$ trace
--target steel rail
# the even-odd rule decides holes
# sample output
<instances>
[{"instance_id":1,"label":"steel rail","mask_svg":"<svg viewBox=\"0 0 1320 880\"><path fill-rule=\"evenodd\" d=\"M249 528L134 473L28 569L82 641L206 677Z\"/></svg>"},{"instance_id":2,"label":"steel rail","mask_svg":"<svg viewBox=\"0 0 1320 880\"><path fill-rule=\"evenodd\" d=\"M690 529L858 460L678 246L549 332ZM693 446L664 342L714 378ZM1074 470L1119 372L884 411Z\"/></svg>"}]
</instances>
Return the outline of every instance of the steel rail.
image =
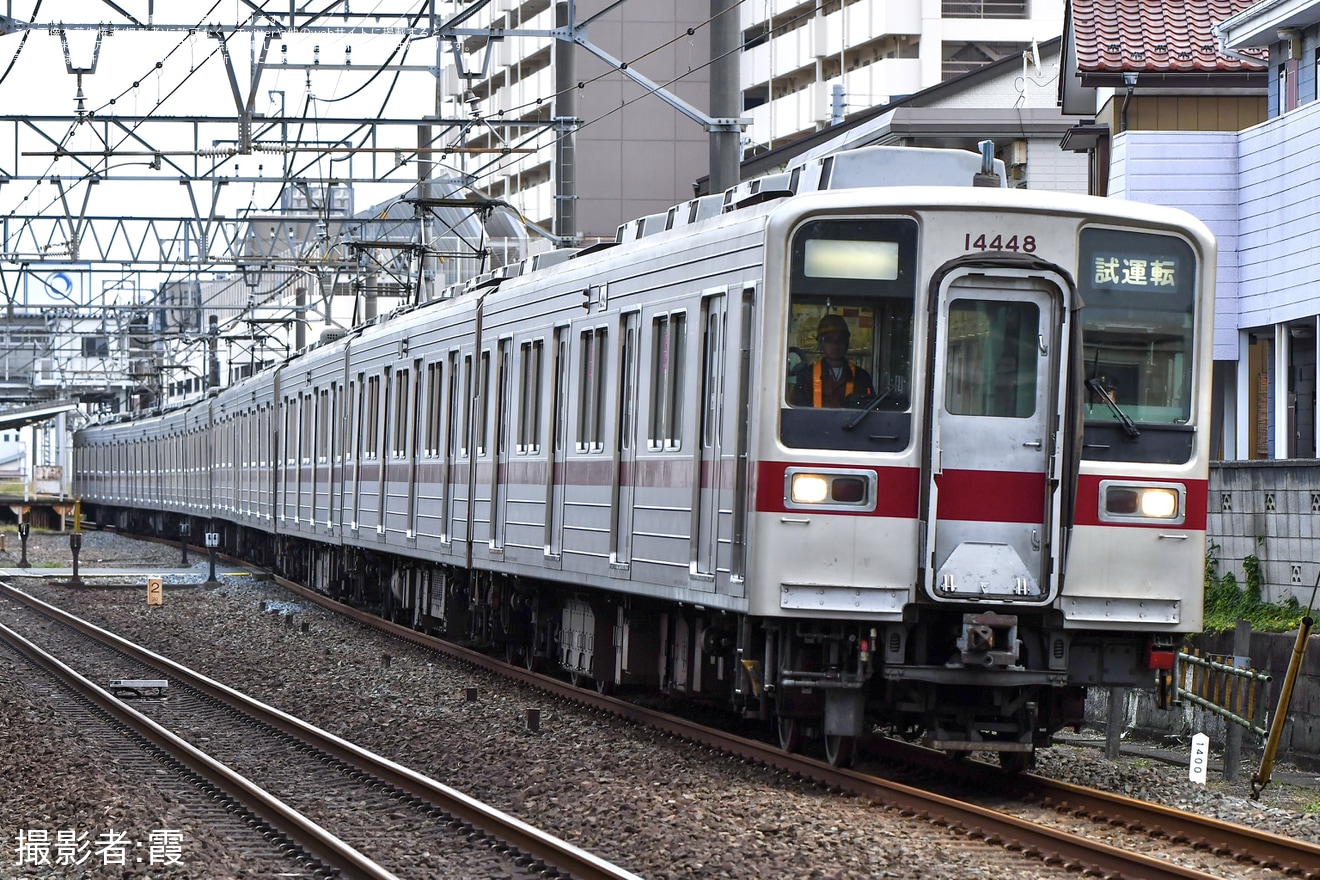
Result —
<instances>
[{"instance_id":1,"label":"steel rail","mask_svg":"<svg viewBox=\"0 0 1320 880\"><path fill-rule=\"evenodd\" d=\"M399 880L396 876L267 791L191 745L135 710L7 626L0 624L0 638L76 692L92 702L116 721L173 757L190 770L245 806L283 833L312 857L350 877L365 880ZM0 584L9 596L13 588L6 584Z\"/></svg>"},{"instance_id":2,"label":"steel rail","mask_svg":"<svg viewBox=\"0 0 1320 880\"><path fill-rule=\"evenodd\" d=\"M347 763L360 767L390 786L431 802L448 814L480 830L504 844L578 880L642 880L634 874L441 783L322 730L302 720L237 691L66 612L8 584L0 583L0 593L113 647L139 661L165 671L188 686L256 718ZM393 875L352 874L369 878Z\"/></svg>"},{"instance_id":3,"label":"steel rail","mask_svg":"<svg viewBox=\"0 0 1320 880\"><path fill-rule=\"evenodd\" d=\"M1155 804L1028 774L1020 782L1037 792L1042 803L1096 820L1120 823L1127 827L1166 838L1172 842L1187 844L1295 876L1320 879L1320 846L1209 817L1203 817Z\"/></svg>"},{"instance_id":4,"label":"steel rail","mask_svg":"<svg viewBox=\"0 0 1320 880\"><path fill-rule=\"evenodd\" d=\"M577 703L806 779L840 792L860 796L912 816L959 829L966 834L1055 863L1094 869L1107 877L1141 880L1213 880L1213 875L1142 854L1132 853L1106 844L899 783L841 768L801 755L787 753L771 745L713 729L671 715L642 707L508 664L474 650L438 639L344 604L287 579L275 577L277 583L309 601L404 640L531 685ZM1006 778L996 770L1001 789Z\"/></svg>"},{"instance_id":5,"label":"steel rail","mask_svg":"<svg viewBox=\"0 0 1320 880\"><path fill-rule=\"evenodd\" d=\"M976 761L964 761L952 766L944 753L918 745L885 740L874 747L887 757L910 767L920 767L937 772L950 772L1017 797L1032 797L1042 804L1063 812L1123 827L1297 876L1320 880L1320 845L1290 838L1244 826L1029 773L1009 778L995 767Z\"/></svg>"}]
</instances>

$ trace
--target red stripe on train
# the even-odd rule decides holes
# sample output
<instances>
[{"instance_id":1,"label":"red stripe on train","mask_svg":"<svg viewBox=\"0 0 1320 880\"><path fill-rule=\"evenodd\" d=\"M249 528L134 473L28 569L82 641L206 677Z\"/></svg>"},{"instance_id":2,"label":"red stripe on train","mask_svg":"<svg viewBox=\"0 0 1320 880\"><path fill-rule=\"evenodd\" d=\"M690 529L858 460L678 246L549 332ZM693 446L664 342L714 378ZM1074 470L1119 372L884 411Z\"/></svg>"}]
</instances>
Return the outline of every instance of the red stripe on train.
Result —
<instances>
[{"instance_id":1,"label":"red stripe on train","mask_svg":"<svg viewBox=\"0 0 1320 880\"><path fill-rule=\"evenodd\" d=\"M1166 479L1150 479L1125 475L1080 475L1078 485L1075 524L1081 526L1114 526L1116 523L1101 523L1099 516L1099 487L1102 480L1119 480L1145 485L1159 485L1184 486L1186 494L1186 506L1184 522L1176 527L1157 522L1145 523L1121 523L1125 527L1152 528L1168 529L1172 528L1200 531L1206 530L1208 501L1208 481L1200 479L1174 480Z\"/></svg>"},{"instance_id":2,"label":"red stripe on train","mask_svg":"<svg viewBox=\"0 0 1320 880\"><path fill-rule=\"evenodd\" d=\"M1043 473L947 469L935 478L939 489L938 502L938 515L941 520L1011 523L1040 523L1044 521L1045 499L1045 478Z\"/></svg>"},{"instance_id":3,"label":"red stripe on train","mask_svg":"<svg viewBox=\"0 0 1320 880\"><path fill-rule=\"evenodd\" d=\"M913 519L917 517L919 493L919 470L915 468L887 467L846 468L850 471L867 470L875 472L877 479L877 503L874 511L855 514L830 510L830 515L854 515L891 517ZM824 474L841 468L837 466L817 465L800 462L762 461L757 464L757 477L754 510L765 513L790 513L785 504L785 476L788 468L807 468ZM801 514L801 509L790 512Z\"/></svg>"}]
</instances>

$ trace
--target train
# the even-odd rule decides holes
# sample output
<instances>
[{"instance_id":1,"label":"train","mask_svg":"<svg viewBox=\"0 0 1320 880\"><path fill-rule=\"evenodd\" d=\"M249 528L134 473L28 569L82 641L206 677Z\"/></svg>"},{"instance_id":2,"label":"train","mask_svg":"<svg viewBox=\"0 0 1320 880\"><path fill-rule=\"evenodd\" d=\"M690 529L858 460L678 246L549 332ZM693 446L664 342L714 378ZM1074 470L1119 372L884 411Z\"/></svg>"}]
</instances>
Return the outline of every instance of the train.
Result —
<instances>
[{"instance_id":1,"label":"train","mask_svg":"<svg viewBox=\"0 0 1320 880\"><path fill-rule=\"evenodd\" d=\"M716 705L759 723L787 750L821 749L832 764L847 765L866 736L889 733L952 753L993 752L1007 770L1025 769L1061 729L1083 726L1088 688L1141 688L1165 694L1177 641L1202 627L1216 241L1201 221L1177 209L1089 196L1010 188L991 152L874 146L823 157L623 225L613 242L551 251L485 273L182 406L113 416L75 432L74 489L90 522L169 537L208 530L225 550L407 625L569 676L586 688L647 690Z\"/></svg>"}]
</instances>

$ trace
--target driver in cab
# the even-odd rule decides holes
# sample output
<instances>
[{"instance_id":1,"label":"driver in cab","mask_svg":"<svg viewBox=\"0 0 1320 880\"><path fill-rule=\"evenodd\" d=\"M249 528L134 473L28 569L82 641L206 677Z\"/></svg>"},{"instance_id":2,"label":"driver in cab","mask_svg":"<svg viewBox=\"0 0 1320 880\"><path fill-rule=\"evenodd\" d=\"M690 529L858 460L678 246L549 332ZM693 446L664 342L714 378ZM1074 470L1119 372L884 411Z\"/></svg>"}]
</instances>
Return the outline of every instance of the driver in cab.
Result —
<instances>
[{"instance_id":1,"label":"driver in cab","mask_svg":"<svg viewBox=\"0 0 1320 880\"><path fill-rule=\"evenodd\" d=\"M820 321L817 330L817 341L822 357L814 363L798 371L791 403L797 406L843 408L848 398L857 395L868 398L874 395L871 375L859 365L848 361L847 354L850 338L850 330L845 319L839 315L826 315Z\"/></svg>"}]
</instances>

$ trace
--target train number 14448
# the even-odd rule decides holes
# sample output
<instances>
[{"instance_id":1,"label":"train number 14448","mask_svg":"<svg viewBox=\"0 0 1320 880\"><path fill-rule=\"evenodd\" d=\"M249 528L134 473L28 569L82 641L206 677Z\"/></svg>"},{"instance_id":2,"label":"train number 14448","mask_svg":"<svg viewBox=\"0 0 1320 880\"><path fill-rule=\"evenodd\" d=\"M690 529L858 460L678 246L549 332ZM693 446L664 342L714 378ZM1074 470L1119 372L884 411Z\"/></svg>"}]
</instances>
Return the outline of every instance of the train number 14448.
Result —
<instances>
[{"instance_id":1,"label":"train number 14448","mask_svg":"<svg viewBox=\"0 0 1320 880\"><path fill-rule=\"evenodd\" d=\"M1032 235L1016 235L1006 236L1002 234L982 234L974 236L970 233L965 234L964 248L967 252L972 250L985 251L1002 251L1034 253L1037 247L1036 237Z\"/></svg>"}]
</instances>

